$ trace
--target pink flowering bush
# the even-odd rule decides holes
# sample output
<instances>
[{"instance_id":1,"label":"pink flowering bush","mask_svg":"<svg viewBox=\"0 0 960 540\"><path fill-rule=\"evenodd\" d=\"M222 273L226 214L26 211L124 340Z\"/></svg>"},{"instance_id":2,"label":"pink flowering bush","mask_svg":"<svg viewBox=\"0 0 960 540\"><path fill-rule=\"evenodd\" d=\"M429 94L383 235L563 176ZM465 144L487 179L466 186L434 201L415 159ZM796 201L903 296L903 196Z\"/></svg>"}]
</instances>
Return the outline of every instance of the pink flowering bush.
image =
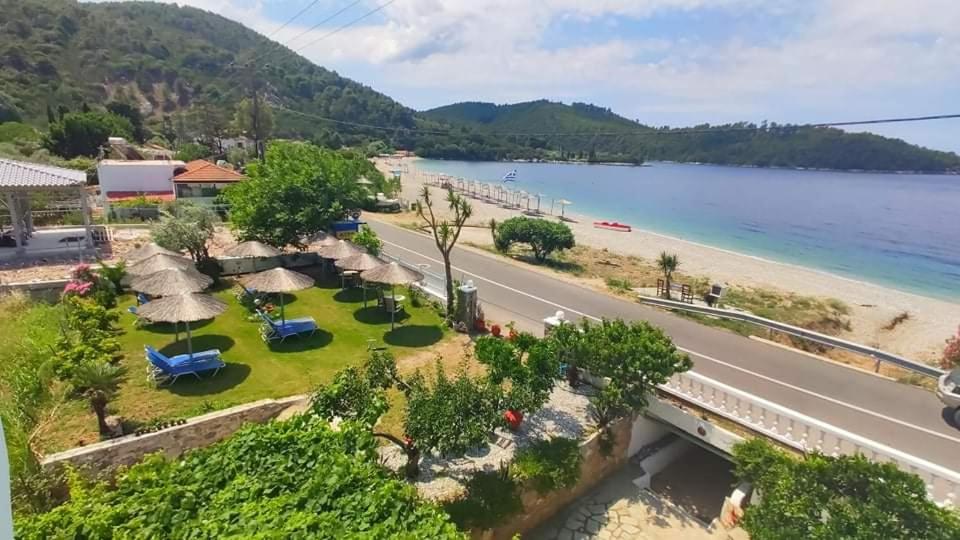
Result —
<instances>
[{"instance_id":1,"label":"pink flowering bush","mask_svg":"<svg viewBox=\"0 0 960 540\"><path fill-rule=\"evenodd\" d=\"M947 339L945 348L942 357L942 365L946 370L955 367L960 367L960 327L958 327L957 335Z\"/></svg>"},{"instance_id":2,"label":"pink flowering bush","mask_svg":"<svg viewBox=\"0 0 960 540\"><path fill-rule=\"evenodd\" d=\"M93 282L85 281L78 281L74 280L69 282L65 287L63 291L64 295L74 295L84 297L88 295L93 288L94 284Z\"/></svg>"},{"instance_id":3,"label":"pink flowering bush","mask_svg":"<svg viewBox=\"0 0 960 540\"><path fill-rule=\"evenodd\" d=\"M116 299L117 287L109 280L102 277L87 264L80 264L71 271L71 280L65 287L63 291L64 296L92 297L97 303L107 308L116 307Z\"/></svg>"}]
</instances>

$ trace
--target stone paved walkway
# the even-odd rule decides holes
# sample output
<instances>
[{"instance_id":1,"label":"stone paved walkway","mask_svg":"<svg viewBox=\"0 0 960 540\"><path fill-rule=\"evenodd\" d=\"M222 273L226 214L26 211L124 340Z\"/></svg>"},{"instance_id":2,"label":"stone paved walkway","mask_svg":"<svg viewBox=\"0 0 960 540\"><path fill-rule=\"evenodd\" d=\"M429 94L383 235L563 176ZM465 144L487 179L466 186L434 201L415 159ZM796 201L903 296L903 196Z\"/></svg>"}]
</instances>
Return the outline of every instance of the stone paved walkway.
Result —
<instances>
[{"instance_id":1,"label":"stone paved walkway","mask_svg":"<svg viewBox=\"0 0 960 540\"><path fill-rule=\"evenodd\" d=\"M643 540L725 540L731 536L719 526L707 527L682 510L655 494L637 487L631 481L641 473L634 465L628 465L609 478L590 494L563 510L551 520L523 537L532 540L630 539ZM747 536L734 535L740 539Z\"/></svg>"}]
</instances>

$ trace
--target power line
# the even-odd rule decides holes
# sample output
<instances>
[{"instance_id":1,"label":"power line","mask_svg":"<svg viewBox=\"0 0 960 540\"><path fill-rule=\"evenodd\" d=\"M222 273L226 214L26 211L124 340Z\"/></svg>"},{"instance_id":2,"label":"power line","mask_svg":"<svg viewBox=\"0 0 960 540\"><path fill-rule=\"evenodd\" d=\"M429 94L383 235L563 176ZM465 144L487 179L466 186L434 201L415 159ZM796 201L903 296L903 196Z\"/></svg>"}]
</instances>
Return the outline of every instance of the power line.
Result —
<instances>
[{"instance_id":1,"label":"power line","mask_svg":"<svg viewBox=\"0 0 960 540\"><path fill-rule=\"evenodd\" d=\"M294 52L298 52L323 40L341 31L366 18L380 11L396 1L397 0L389 0L382 4L358 17L342 25L299 48L295 49Z\"/></svg>"},{"instance_id":2,"label":"power line","mask_svg":"<svg viewBox=\"0 0 960 540\"><path fill-rule=\"evenodd\" d=\"M292 22L298 18L318 3L321 0L313 0L312 2L303 8L270 34L266 36L269 40L271 38L285 28Z\"/></svg>"},{"instance_id":3,"label":"power line","mask_svg":"<svg viewBox=\"0 0 960 540\"><path fill-rule=\"evenodd\" d=\"M960 114L944 114L940 115L847 121L812 123L769 127L757 126L731 126L708 128L686 128L670 129L648 128L640 130L605 131L555 132L525 132L486 130L477 130L477 133L506 136L618 136L635 134L654 135L675 135L705 133L781 130L786 131L802 129L852 126L956 119L960 119ZM450 135L456 133L455 129L439 130L378 125L346 121L302 112L280 106L272 105L272 108L297 115L331 123L369 129L392 131L401 130L436 135Z\"/></svg>"}]
</instances>

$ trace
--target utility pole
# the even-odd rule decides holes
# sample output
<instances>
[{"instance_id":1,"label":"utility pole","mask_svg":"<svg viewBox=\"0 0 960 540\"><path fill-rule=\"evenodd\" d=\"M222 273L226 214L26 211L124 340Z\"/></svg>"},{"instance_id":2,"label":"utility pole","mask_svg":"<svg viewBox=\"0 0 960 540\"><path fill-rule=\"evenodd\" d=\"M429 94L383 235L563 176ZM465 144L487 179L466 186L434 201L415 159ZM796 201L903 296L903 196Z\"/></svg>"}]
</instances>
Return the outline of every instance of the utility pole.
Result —
<instances>
[{"instance_id":1,"label":"utility pole","mask_svg":"<svg viewBox=\"0 0 960 540\"><path fill-rule=\"evenodd\" d=\"M251 124L252 128L254 141L258 159L263 159L263 153L260 138L260 121L259 108L258 85L255 68L255 64L250 63L250 86L252 94L252 104L251 108L252 114Z\"/></svg>"}]
</instances>

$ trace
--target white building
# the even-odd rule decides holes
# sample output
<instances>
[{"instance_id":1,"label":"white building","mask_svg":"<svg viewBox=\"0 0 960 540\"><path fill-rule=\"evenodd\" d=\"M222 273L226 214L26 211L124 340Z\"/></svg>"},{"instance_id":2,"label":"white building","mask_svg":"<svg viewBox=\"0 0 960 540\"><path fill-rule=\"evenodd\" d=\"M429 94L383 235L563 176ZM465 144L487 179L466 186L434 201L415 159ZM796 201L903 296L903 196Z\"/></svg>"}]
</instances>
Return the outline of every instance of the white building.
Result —
<instances>
[{"instance_id":1,"label":"white building","mask_svg":"<svg viewBox=\"0 0 960 540\"><path fill-rule=\"evenodd\" d=\"M123 160L101 160L97 167L101 200L107 210L111 201L119 201L141 196L159 200L171 200L175 197L174 190L173 177L186 169L184 161L166 160L127 161Z\"/></svg>"}]
</instances>

